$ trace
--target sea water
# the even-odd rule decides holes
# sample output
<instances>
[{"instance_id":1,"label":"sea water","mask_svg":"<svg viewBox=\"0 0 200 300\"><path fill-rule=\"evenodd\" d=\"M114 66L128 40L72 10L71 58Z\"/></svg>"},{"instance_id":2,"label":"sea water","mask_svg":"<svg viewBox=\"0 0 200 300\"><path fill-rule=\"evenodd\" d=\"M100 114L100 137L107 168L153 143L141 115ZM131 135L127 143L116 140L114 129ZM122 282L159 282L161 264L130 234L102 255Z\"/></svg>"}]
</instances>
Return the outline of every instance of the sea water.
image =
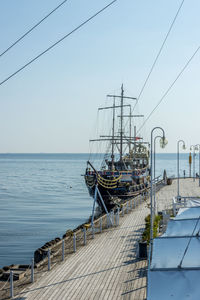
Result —
<instances>
[{"instance_id":1,"label":"sea water","mask_svg":"<svg viewBox=\"0 0 200 300\"><path fill-rule=\"evenodd\" d=\"M15 264L29 264L33 255L34 251L48 241L61 236L69 229L73 229L87 220L91 214L92 209L93 199L88 195L83 176L89 156L88 154L0 154L0 268L6 265ZM162 175L165 168L167 172L167 176L176 176L176 164L177 166L176 154L158 154L156 157L156 176ZM188 154L180 154L180 174L183 175L183 170L186 170L186 177L189 173Z\"/></svg>"}]
</instances>

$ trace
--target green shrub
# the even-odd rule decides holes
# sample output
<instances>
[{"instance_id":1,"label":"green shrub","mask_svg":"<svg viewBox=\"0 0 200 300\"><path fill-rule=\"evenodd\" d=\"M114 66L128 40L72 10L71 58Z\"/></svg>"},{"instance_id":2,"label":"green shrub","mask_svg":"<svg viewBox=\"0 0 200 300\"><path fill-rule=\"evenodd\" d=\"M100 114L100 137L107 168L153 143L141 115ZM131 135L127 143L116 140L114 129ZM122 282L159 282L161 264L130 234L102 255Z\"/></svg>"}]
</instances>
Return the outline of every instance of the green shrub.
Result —
<instances>
[{"instance_id":1,"label":"green shrub","mask_svg":"<svg viewBox=\"0 0 200 300\"><path fill-rule=\"evenodd\" d=\"M145 229L142 235L142 241L147 241L147 244L149 244L150 240L150 213L145 219ZM162 216L158 215L157 214L154 218L153 231L153 238L157 237L159 225L162 218Z\"/></svg>"}]
</instances>

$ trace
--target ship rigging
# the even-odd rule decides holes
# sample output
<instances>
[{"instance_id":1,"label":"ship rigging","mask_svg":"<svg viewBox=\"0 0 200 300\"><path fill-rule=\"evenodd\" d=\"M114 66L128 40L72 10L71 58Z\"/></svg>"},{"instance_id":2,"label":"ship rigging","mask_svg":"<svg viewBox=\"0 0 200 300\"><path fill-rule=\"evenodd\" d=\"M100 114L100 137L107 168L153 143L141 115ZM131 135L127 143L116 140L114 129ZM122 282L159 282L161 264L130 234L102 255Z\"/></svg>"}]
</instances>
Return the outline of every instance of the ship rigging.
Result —
<instances>
[{"instance_id":1,"label":"ship rigging","mask_svg":"<svg viewBox=\"0 0 200 300\"><path fill-rule=\"evenodd\" d=\"M133 97L124 96L124 89L122 84L121 89L121 95L106 95L113 99L113 105L100 108L98 110L112 110L112 135L100 135L100 138L91 140L89 142L101 142L108 141L111 146L111 154L104 158L105 164L100 170L96 170L90 161L88 161L85 175L85 179L89 192L92 197L96 196L95 192L95 188L98 184L98 189L108 210L121 203L125 198L132 197L143 191L148 187L149 173L149 143L143 141L143 137L136 137L136 126L134 126L134 136L132 133L132 118L136 118L143 117L143 115L133 115L132 112L131 105L123 103L125 99L132 100L137 100ZM129 118L129 122L128 135L126 132L124 126L124 118ZM119 128L116 127L116 113L120 108L120 116ZM124 114L125 108L129 108L129 114ZM102 201L98 201L98 196L97 200L102 209ZM120 100L120 104L116 104L116 100ZM128 148L128 153L124 155L124 153Z\"/></svg>"}]
</instances>

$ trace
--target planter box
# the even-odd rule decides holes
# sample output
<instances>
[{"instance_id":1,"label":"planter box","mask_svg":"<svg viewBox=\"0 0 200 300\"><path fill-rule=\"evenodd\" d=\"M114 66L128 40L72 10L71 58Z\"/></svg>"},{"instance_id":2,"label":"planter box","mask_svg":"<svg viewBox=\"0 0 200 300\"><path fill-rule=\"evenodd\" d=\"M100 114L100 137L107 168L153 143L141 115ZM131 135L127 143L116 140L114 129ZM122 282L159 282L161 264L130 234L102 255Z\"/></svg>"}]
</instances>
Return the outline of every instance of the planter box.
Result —
<instances>
[{"instance_id":1,"label":"planter box","mask_svg":"<svg viewBox=\"0 0 200 300\"><path fill-rule=\"evenodd\" d=\"M138 244L138 249L139 247L138 252L138 257L141 258L145 258L146 260L147 256L147 244L146 240L145 242L141 242L141 240Z\"/></svg>"},{"instance_id":2,"label":"planter box","mask_svg":"<svg viewBox=\"0 0 200 300\"><path fill-rule=\"evenodd\" d=\"M171 185L172 184L172 180L173 179L169 178L167 180L167 185Z\"/></svg>"}]
</instances>

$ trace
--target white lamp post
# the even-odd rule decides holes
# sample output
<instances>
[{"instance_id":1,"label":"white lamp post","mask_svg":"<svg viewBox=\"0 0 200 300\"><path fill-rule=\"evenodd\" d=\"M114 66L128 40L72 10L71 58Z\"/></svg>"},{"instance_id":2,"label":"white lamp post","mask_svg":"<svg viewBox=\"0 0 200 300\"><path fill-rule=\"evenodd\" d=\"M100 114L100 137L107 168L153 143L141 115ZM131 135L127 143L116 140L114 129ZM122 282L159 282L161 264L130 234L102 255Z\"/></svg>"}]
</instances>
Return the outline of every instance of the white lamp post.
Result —
<instances>
[{"instance_id":1,"label":"white lamp post","mask_svg":"<svg viewBox=\"0 0 200 300\"><path fill-rule=\"evenodd\" d=\"M162 131L163 135L161 138L161 143L160 143L162 148L164 148L167 143L166 139L165 138L165 134L164 130L160 127L154 127L151 132L151 167L150 171L151 179L151 187L150 191L151 205L150 224L150 243L151 251L152 253L153 236L153 224L154 220L153 211L153 183L152 185L153 179L153 162L152 164L153 158L153 135L154 131L158 129ZM151 256L151 253L150 254Z\"/></svg>"},{"instance_id":2,"label":"white lamp post","mask_svg":"<svg viewBox=\"0 0 200 300\"><path fill-rule=\"evenodd\" d=\"M177 201L180 197L179 188L179 176L180 178L179 169L179 149L180 143L184 144L182 145L182 149L186 150L184 149L186 149L185 142L183 140L179 140L177 143Z\"/></svg>"},{"instance_id":3,"label":"white lamp post","mask_svg":"<svg viewBox=\"0 0 200 300\"><path fill-rule=\"evenodd\" d=\"M156 201L155 196L156 192L156 188L155 177L156 179L155 172L156 167L155 169L156 155L156 141L159 137L160 138L162 139L163 137L159 135L155 137L154 140L154 160L153 158L154 162L154 199L153 203L154 213L154 217L156 214ZM161 139L161 141L160 144L162 141Z\"/></svg>"},{"instance_id":4,"label":"white lamp post","mask_svg":"<svg viewBox=\"0 0 200 300\"><path fill-rule=\"evenodd\" d=\"M198 144L195 146L197 151L198 149L199 151L199 188L200 186L200 144Z\"/></svg>"},{"instance_id":5,"label":"white lamp post","mask_svg":"<svg viewBox=\"0 0 200 300\"><path fill-rule=\"evenodd\" d=\"M193 181L195 181L195 154L196 146L195 145L191 145L190 150L194 149L193 150Z\"/></svg>"}]
</instances>

